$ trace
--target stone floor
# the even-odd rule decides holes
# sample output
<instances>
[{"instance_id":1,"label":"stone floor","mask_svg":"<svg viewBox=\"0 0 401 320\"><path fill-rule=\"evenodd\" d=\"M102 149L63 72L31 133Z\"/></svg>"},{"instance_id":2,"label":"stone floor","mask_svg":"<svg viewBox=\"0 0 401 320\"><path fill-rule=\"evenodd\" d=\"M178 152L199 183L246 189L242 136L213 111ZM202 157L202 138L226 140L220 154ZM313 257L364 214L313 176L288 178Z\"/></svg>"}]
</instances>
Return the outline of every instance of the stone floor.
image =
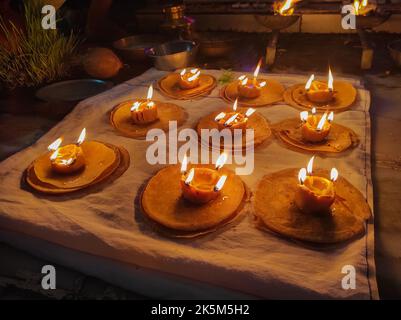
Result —
<instances>
[{"instance_id":1,"label":"stone floor","mask_svg":"<svg viewBox=\"0 0 401 320\"><path fill-rule=\"evenodd\" d=\"M376 232L376 255L377 277L381 297L385 299L401 299L401 116L401 70L395 67L386 49L386 44L397 36L381 34L371 34L369 38L375 45L374 68L366 73L359 70L360 45L356 36L340 35L284 34L280 37L277 61L271 71L290 73L325 72L329 62L335 73L356 75L363 78L372 94L372 106L371 110L373 151L372 160L373 179L375 192ZM0 299L132 299L145 298L139 295L110 285L102 281L59 266L57 268L58 289L50 292L44 292L39 289L40 268L47 262L4 244L0 244ZM41 102L33 98L33 92L25 92L0 98L0 160L31 144L65 116L74 106L70 103L52 104ZM259 56L263 55L267 35L247 35L239 48L230 57L212 61L199 57L199 64L204 67L243 70L250 70ZM150 66L144 65L129 65L114 81L118 83L141 73Z\"/></svg>"}]
</instances>

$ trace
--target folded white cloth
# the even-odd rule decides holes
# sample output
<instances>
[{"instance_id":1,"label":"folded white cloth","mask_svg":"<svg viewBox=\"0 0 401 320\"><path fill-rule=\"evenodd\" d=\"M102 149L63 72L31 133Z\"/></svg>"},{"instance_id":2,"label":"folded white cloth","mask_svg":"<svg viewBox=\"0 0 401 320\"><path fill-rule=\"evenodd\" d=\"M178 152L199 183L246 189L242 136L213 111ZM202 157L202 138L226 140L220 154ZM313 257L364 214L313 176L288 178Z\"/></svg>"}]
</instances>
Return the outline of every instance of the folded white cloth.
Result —
<instances>
[{"instance_id":1,"label":"folded white cloth","mask_svg":"<svg viewBox=\"0 0 401 320\"><path fill-rule=\"evenodd\" d=\"M136 97L145 97L148 85L157 80L166 73L152 69L142 75L99 95L80 102L68 116L33 145L3 161L0 165L0 228L24 234L75 250L110 259L161 271L242 292L255 297L272 298L344 298L365 299L378 298L374 261L373 218L368 222L366 235L347 244L316 248L300 243L291 241L257 229L253 223L252 206L245 207L248 216L232 228L192 240L176 240L163 237L151 229L133 205L141 187L161 166L153 166L146 163L145 152L150 143L145 140L135 140L118 135L108 122L108 112L119 102ZM76 138L83 127L87 127L87 138L123 146L130 152L131 166L121 177L100 191L80 197L69 195L56 197L34 194L20 188L21 174L31 161L44 152L49 144L62 134L67 140ZM357 148L341 156L316 160L316 167L330 168L335 165L339 172L357 187L367 199L372 209L372 188L370 168L370 141L369 94L356 79L348 79L358 88L358 100L351 110L336 115L335 121L351 128L359 135L361 142ZM255 150L255 170L252 175L241 177L252 192L263 175L289 167L299 167L305 165L310 156L286 149L274 140L268 146ZM208 97L189 101L177 101L165 98L157 90L153 99L173 102L185 108L189 115L185 127L194 127L200 118L224 104L218 96L218 87ZM281 102L273 106L256 109L272 123L299 115L299 111ZM356 268L356 289L342 289L342 267L350 264ZM268 78L279 80L285 86L305 81L308 76L266 74ZM221 76L221 71L210 70L206 71L217 77Z\"/></svg>"}]
</instances>

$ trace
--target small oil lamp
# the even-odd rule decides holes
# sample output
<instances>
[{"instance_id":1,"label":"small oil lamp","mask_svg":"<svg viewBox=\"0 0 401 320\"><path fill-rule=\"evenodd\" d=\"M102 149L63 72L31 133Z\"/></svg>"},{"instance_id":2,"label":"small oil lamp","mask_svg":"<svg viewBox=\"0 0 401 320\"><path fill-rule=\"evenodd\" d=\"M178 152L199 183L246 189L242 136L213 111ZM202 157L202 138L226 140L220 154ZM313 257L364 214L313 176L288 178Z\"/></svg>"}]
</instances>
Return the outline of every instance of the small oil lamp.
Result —
<instances>
[{"instance_id":1,"label":"small oil lamp","mask_svg":"<svg viewBox=\"0 0 401 320\"><path fill-rule=\"evenodd\" d=\"M81 146L85 139L86 133L85 127L81 132L76 144L69 144L60 148L62 141L62 137L53 142L48 148L49 151L52 151L50 158L52 170L58 173L65 174L69 174L74 173L82 169L85 165L85 158Z\"/></svg>"},{"instance_id":2,"label":"small oil lamp","mask_svg":"<svg viewBox=\"0 0 401 320\"><path fill-rule=\"evenodd\" d=\"M245 76L247 75L241 75L238 79L238 93L240 97L248 99L251 99L259 97L261 93L261 89L266 86L266 81L258 82L257 77L259 73L262 61L261 59L260 59L255 70L253 75L253 79L251 81Z\"/></svg>"},{"instance_id":3,"label":"small oil lamp","mask_svg":"<svg viewBox=\"0 0 401 320\"><path fill-rule=\"evenodd\" d=\"M288 16L292 15L294 13L295 3L299 1L300 0L285 0L283 1L277 1L273 3L273 10L275 15Z\"/></svg>"},{"instance_id":4,"label":"small oil lamp","mask_svg":"<svg viewBox=\"0 0 401 320\"><path fill-rule=\"evenodd\" d=\"M193 68L195 69L191 69L188 73L185 68L180 72L179 83L180 88L184 90L188 89L192 89L199 86L200 77L201 71L197 68Z\"/></svg>"},{"instance_id":5,"label":"small oil lamp","mask_svg":"<svg viewBox=\"0 0 401 320\"><path fill-rule=\"evenodd\" d=\"M300 116L302 122L301 131L303 139L310 142L320 142L324 140L328 135L330 131L332 122L334 118L334 112L325 113L321 116L316 116L316 109L312 107L312 113L313 114L309 115L308 111L301 111Z\"/></svg>"},{"instance_id":6,"label":"small oil lamp","mask_svg":"<svg viewBox=\"0 0 401 320\"><path fill-rule=\"evenodd\" d=\"M143 102L138 101L134 102L131 108L131 117L134 123L139 125L144 124L148 124L157 120L158 119L157 106L155 102L151 100L153 95L153 88L150 84L147 95L147 100Z\"/></svg>"},{"instance_id":7,"label":"small oil lamp","mask_svg":"<svg viewBox=\"0 0 401 320\"><path fill-rule=\"evenodd\" d=\"M329 68L327 84L321 81L314 80L314 74L311 75L305 86L306 94L307 98L312 102L319 103L327 103L331 101L334 97L333 78L332 73L330 68Z\"/></svg>"},{"instance_id":8,"label":"small oil lamp","mask_svg":"<svg viewBox=\"0 0 401 320\"><path fill-rule=\"evenodd\" d=\"M222 112L217 115L215 119L218 125L218 129L221 130L227 128L233 131L236 129L245 130L247 126L248 119L255 111L255 109L251 108L248 109L245 114L237 112L237 108L238 100L236 99L233 105L233 111L228 113Z\"/></svg>"},{"instance_id":9,"label":"small oil lamp","mask_svg":"<svg viewBox=\"0 0 401 320\"><path fill-rule=\"evenodd\" d=\"M190 202L197 204L205 204L217 198L225 183L227 176L219 174L218 170L222 168L227 159L227 155L223 152L216 161L215 169L200 167L193 167L187 173L188 159L185 155L181 167L181 184L183 197Z\"/></svg>"},{"instance_id":10,"label":"small oil lamp","mask_svg":"<svg viewBox=\"0 0 401 320\"><path fill-rule=\"evenodd\" d=\"M335 202L335 188L334 183L338 177L338 172L336 168L331 168L330 179L312 175L314 155L310 160L307 166L307 169L303 168L299 170L298 178L299 182L295 196L295 204L303 213L318 214L322 214L329 213L331 205Z\"/></svg>"}]
</instances>

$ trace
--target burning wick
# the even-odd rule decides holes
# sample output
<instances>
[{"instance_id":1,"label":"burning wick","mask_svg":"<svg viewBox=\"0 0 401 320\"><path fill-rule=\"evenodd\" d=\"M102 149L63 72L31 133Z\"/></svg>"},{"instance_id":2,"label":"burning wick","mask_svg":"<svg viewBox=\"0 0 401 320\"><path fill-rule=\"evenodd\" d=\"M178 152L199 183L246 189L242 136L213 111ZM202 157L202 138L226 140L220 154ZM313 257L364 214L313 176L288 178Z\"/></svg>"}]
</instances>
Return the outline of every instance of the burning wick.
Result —
<instances>
[{"instance_id":1,"label":"burning wick","mask_svg":"<svg viewBox=\"0 0 401 320\"><path fill-rule=\"evenodd\" d=\"M323 177L312 175L314 158L314 156L309 160L306 170L305 168L301 168L298 174L298 178L299 184L295 196L295 203L302 212L313 214L320 214L329 212L331 206L335 200L335 192L334 183L338 177L338 172L336 168L331 168L330 180Z\"/></svg>"},{"instance_id":2,"label":"burning wick","mask_svg":"<svg viewBox=\"0 0 401 320\"><path fill-rule=\"evenodd\" d=\"M238 83L237 88L239 97L241 97L247 99L252 99L258 97L261 93L261 89L266 86L266 81L258 82L257 78L260 71L261 66L262 62L262 59L260 59L254 71L253 76L253 80L250 82L246 76L247 75L241 75L238 79Z\"/></svg>"},{"instance_id":3,"label":"burning wick","mask_svg":"<svg viewBox=\"0 0 401 320\"><path fill-rule=\"evenodd\" d=\"M306 95L309 101L316 103L321 103L321 104L330 102L334 97L334 92L333 83L334 81L332 73L331 68L329 67L327 84L321 81L316 81L313 73L308 80L305 85L305 89Z\"/></svg>"},{"instance_id":4,"label":"burning wick","mask_svg":"<svg viewBox=\"0 0 401 320\"><path fill-rule=\"evenodd\" d=\"M131 113L131 117L134 123L140 125L148 124L153 122L157 120L158 118L157 106L154 101L151 100L153 96L153 87L151 84L148 89L146 101L142 102L137 101L133 103L131 109L130 108Z\"/></svg>"},{"instance_id":5,"label":"burning wick","mask_svg":"<svg viewBox=\"0 0 401 320\"><path fill-rule=\"evenodd\" d=\"M181 175L182 173L181 181L182 193L184 198L196 204L203 204L208 202L217 198L225 183L227 178L225 174L220 176L218 172L224 165L227 160L227 153L222 153L217 160L215 165L215 169L212 169L204 167L192 167L187 175L188 157L185 155L182 161L181 168Z\"/></svg>"},{"instance_id":6,"label":"burning wick","mask_svg":"<svg viewBox=\"0 0 401 320\"><path fill-rule=\"evenodd\" d=\"M217 123L219 130L223 130L224 128L228 128L232 131L236 129L244 130L247 125L248 119L256 110L252 108L247 109L246 113L237 112L238 100L237 98L233 105L232 112L227 113L223 112L219 113L214 119Z\"/></svg>"}]
</instances>

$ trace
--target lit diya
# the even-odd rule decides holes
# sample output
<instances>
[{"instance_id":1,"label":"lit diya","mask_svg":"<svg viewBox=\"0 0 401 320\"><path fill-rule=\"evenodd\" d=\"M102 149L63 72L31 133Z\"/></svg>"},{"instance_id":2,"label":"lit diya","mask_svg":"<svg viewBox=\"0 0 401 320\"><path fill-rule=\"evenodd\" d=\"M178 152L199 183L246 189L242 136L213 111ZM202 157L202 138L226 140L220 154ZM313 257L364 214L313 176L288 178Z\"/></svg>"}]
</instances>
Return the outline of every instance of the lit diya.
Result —
<instances>
[{"instance_id":1,"label":"lit diya","mask_svg":"<svg viewBox=\"0 0 401 320\"><path fill-rule=\"evenodd\" d=\"M305 84L297 84L287 89L284 94L284 99L289 105L303 109L309 109L315 106L318 111L323 111L329 108L336 112L343 111L349 109L356 99L356 90L350 83L343 81L335 81L330 67L329 69L327 81L316 80L314 74L311 75Z\"/></svg>"},{"instance_id":2,"label":"lit diya","mask_svg":"<svg viewBox=\"0 0 401 320\"><path fill-rule=\"evenodd\" d=\"M360 1L358 0L354 0L353 4L354 10L354 14L358 16L365 16L370 13L376 10L377 6L378 5L374 4L368 3L368 0L364 0Z\"/></svg>"},{"instance_id":3,"label":"lit diya","mask_svg":"<svg viewBox=\"0 0 401 320\"><path fill-rule=\"evenodd\" d=\"M227 158L227 154L221 154L214 165L190 164L187 157L183 158L181 165L169 166L159 171L146 185L141 198L142 211L156 229L169 236L178 237L192 237L211 232L224 226L238 216L246 195L245 188L242 180L231 171L223 166Z\"/></svg>"},{"instance_id":4,"label":"lit diya","mask_svg":"<svg viewBox=\"0 0 401 320\"><path fill-rule=\"evenodd\" d=\"M275 1L273 4L273 10L275 15L285 16L289 16L293 15L295 7L295 3L301 1L299 0L286 0L282 1Z\"/></svg>"},{"instance_id":5,"label":"lit diya","mask_svg":"<svg viewBox=\"0 0 401 320\"><path fill-rule=\"evenodd\" d=\"M209 94L212 90L216 87L217 83L216 79L212 76L208 74L203 73L200 68L187 68L182 70L177 73L171 73L167 75L158 81L160 92L169 97L176 99L191 99Z\"/></svg>"},{"instance_id":6,"label":"lit diya","mask_svg":"<svg viewBox=\"0 0 401 320\"><path fill-rule=\"evenodd\" d=\"M335 199L335 188L334 183L338 177L338 172L336 168L331 168L330 180L324 177L312 175L314 157L312 157L308 163L307 169L304 168L300 169L298 177L299 183L295 197L295 202L299 210L305 213L318 214L323 214L330 213L330 208Z\"/></svg>"},{"instance_id":7,"label":"lit diya","mask_svg":"<svg viewBox=\"0 0 401 320\"><path fill-rule=\"evenodd\" d=\"M161 129L167 131L169 127L169 121L177 121L177 125L181 125L185 120L187 115L183 109L175 104L162 102L153 100L153 88L151 84L148 89L148 90L146 99L139 99L131 100L121 103L114 107L110 115L110 122L117 131L126 136L134 138L144 138L150 129Z\"/></svg>"},{"instance_id":8,"label":"lit diya","mask_svg":"<svg viewBox=\"0 0 401 320\"><path fill-rule=\"evenodd\" d=\"M200 119L197 125L197 131L201 140L214 148L220 149L231 148L235 150L240 150L245 149L251 146L256 146L261 144L267 140L271 135L271 130L267 121L262 115L252 108L238 108L238 100L235 100L232 109L227 109L221 112L217 111L210 114ZM229 130L230 146L225 146L221 144L227 142L223 139L220 139L220 136L225 135L225 129ZM206 137L202 135L202 129L210 129L211 135ZM253 138L249 140L247 137L247 129L252 130ZM215 132L218 139L214 139L213 132ZM237 132L240 133L239 139L235 136ZM217 129L217 131L213 131L213 129Z\"/></svg>"},{"instance_id":9,"label":"lit diya","mask_svg":"<svg viewBox=\"0 0 401 320\"><path fill-rule=\"evenodd\" d=\"M262 61L261 59L260 59L254 72L252 80L249 80L247 76L245 75L241 75L238 79L238 84L237 91L238 89L238 94L240 98L251 99L259 97L261 93L261 89L266 86L266 81L260 81L257 79L260 69Z\"/></svg>"},{"instance_id":10,"label":"lit diya","mask_svg":"<svg viewBox=\"0 0 401 320\"><path fill-rule=\"evenodd\" d=\"M316 108L312 108L311 114L307 111L300 112L300 119L296 118L286 119L278 123L273 126L275 134L289 147L301 151L317 153L337 153L345 151L352 147L356 147L359 143L359 139L356 133L349 128L333 122L334 116L334 112L326 112L322 115L316 114Z\"/></svg>"},{"instance_id":11,"label":"lit diya","mask_svg":"<svg viewBox=\"0 0 401 320\"><path fill-rule=\"evenodd\" d=\"M213 169L202 167L194 167L187 171L188 161L187 155L185 156L182 162L181 169L182 176L181 183L183 197L193 203L198 204L204 204L217 198L227 179L227 175L220 175L218 170L222 168L227 158L226 154L222 152L216 163L215 169Z\"/></svg>"},{"instance_id":12,"label":"lit diya","mask_svg":"<svg viewBox=\"0 0 401 320\"><path fill-rule=\"evenodd\" d=\"M269 230L294 239L317 243L335 243L351 239L364 233L365 229L365 220L371 216L370 209L364 197L353 185L343 178L338 178L338 172L334 167L329 173L325 170L312 171L313 157L309 162L307 168L297 169L286 169L263 177L256 190L254 200L254 207L257 220L257 226L265 230Z\"/></svg>"},{"instance_id":13,"label":"lit diya","mask_svg":"<svg viewBox=\"0 0 401 320\"><path fill-rule=\"evenodd\" d=\"M108 144L95 141L85 141L86 133L86 129L83 129L76 143L62 146L62 138L59 138L49 145L48 150L49 152L37 158L28 168L25 173L25 178L28 184L36 190L42 192L50 194L61 194L76 191L101 182L109 181L118 177L128 168L129 162L129 154L125 149Z\"/></svg>"},{"instance_id":14,"label":"lit diya","mask_svg":"<svg viewBox=\"0 0 401 320\"><path fill-rule=\"evenodd\" d=\"M284 91L284 87L278 82L274 80L258 79L262 60L260 59L256 67L252 77L250 80L246 75L242 75L235 81L222 88L220 91L220 96L225 100L231 103L238 99L239 104L242 106L246 106L259 107L269 105L282 100L282 95Z\"/></svg>"}]
</instances>

